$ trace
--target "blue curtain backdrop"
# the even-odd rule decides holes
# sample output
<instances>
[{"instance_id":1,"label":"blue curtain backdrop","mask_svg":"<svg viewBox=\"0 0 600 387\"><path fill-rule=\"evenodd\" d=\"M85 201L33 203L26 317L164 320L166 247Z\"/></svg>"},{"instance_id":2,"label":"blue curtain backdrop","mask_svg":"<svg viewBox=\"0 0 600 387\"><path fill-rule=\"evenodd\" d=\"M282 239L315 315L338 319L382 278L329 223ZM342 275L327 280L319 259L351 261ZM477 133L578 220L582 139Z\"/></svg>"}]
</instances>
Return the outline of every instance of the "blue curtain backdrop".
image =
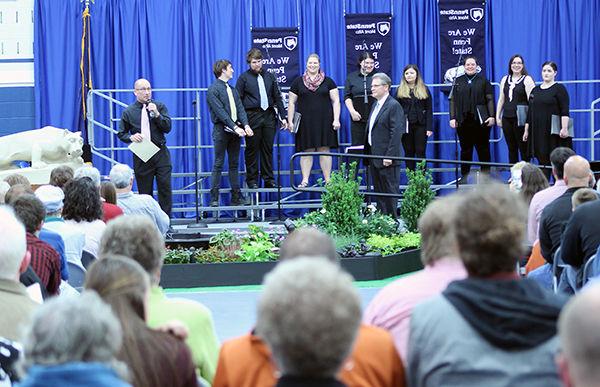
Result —
<instances>
[{"instance_id":1,"label":"blue curtain backdrop","mask_svg":"<svg viewBox=\"0 0 600 387\"><path fill-rule=\"evenodd\" d=\"M246 69L245 54L250 45L250 27L300 26L299 36L301 72L308 53L316 52L321 56L323 70L339 85L344 85L345 73L344 13L391 12L393 16L394 46L392 80L398 84L405 63L418 63L427 83L440 83L439 34L437 23L437 0L97 0L91 7L92 77L95 89L132 89L133 82L140 77L147 77L155 88L176 88L207 87L213 82L212 63L219 58L230 58L235 69L234 80ZM539 81L541 64L548 59L558 62L558 80L600 79L600 30L593 25L600 17L600 6L596 0L488 0L486 4L487 18L487 76L498 83L507 70L508 57L517 52L525 57L527 69ZM79 0L64 0L59 8L52 2L38 0L35 7L34 40L36 124L63 127L73 130L82 130L79 64L82 5ZM165 102L172 116L189 117L193 115L193 93L156 92L154 97ZM600 96L600 85L568 85L572 109L589 108L590 101ZM176 121L168 138L169 145L193 145L194 124L190 121ZM194 163L192 151L172 151L174 172L192 172ZM211 126L204 93L200 100L202 145L211 145ZM454 139L454 131L448 127L447 116L436 116L434 140ZM577 137L589 137L589 114L573 112ZM455 158L454 145L428 145L428 157ZM502 140L492 146L493 160L507 161L506 144ZM349 137L349 117L343 106L340 138L344 143ZM213 153L204 149L201 153L202 172L211 171ZM434 103L437 110L447 110L447 102L444 94L434 89ZM108 116L108 105L99 101L94 105L96 116ZM110 135L96 132L96 145L109 145ZM589 156L588 143L576 142L576 152ZM287 171L292 148L282 151L283 169ZM128 92L114 95L128 103L134 100L134 95ZM190 184L192 180L175 179L174 189ZM292 143L292 135L281 132L281 144ZM130 157L125 151L117 154L119 161L130 162ZM103 173L107 173L108 164L95 159ZM493 137L497 138L501 131L495 127ZM122 109L118 108L113 115L119 117Z\"/></svg>"}]
</instances>

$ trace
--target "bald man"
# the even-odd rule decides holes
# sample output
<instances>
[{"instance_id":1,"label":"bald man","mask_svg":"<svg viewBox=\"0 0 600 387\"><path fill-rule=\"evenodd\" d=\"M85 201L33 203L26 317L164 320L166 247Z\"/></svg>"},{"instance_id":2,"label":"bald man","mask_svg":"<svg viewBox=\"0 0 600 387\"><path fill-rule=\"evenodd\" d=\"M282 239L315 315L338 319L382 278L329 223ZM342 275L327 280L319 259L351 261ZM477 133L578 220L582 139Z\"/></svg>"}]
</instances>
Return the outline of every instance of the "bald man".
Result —
<instances>
[{"instance_id":1,"label":"bald man","mask_svg":"<svg viewBox=\"0 0 600 387\"><path fill-rule=\"evenodd\" d=\"M134 85L134 94L137 100L123 111L117 136L125 143L140 142L147 139L153 142L160 150L145 162L133 154L133 166L139 193L153 195L154 178L156 177L158 196L158 201L163 211L170 216L172 205L171 178L172 166L169 151L167 147L165 135L171 131L171 121L166 106L162 103L152 99L152 89L149 81L143 78L137 80Z\"/></svg>"},{"instance_id":2,"label":"bald man","mask_svg":"<svg viewBox=\"0 0 600 387\"><path fill-rule=\"evenodd\" d=\"M581 156L576 155L571 157L564 163L564 180L568 188L564 193L544 208L540 219L539 236L541 251L542 255L548 263L552 263L554 254L561 244L561 238L566 225L572 213L572 205L571 200L572 196L578 189L588 187L593 178L589 162Z\"/></svg>"},{"instance_id":3,"label":"bald man","mask_svg":"<svg viewBox=\"0 0 600 387\"><path fill-rule=\"evenodd\" d=\"M574 297L564 308L559 318L558 329L562 352L557 355L556 360L558 371L565 387L587 387L600 386L600 284L595 284Z\"/></svg>"}]
</instances>

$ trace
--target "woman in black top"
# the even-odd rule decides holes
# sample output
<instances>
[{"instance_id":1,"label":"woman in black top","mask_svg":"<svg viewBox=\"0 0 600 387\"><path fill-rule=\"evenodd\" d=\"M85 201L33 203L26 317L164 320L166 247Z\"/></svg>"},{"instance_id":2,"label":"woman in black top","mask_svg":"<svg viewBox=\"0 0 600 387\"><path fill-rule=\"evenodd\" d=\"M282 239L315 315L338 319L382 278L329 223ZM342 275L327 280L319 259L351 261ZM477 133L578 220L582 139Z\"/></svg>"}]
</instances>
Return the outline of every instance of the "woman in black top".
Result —
<instances>
[{"instance_id":1,"label":"woman in black top","mask_svg":"<svg viewBox=\"0 0 600 387\"><path fill-rule=\"evenodd\" d=\"M566 88L562 85L555 82L555 78L557 73L557 65L551 61L543 63L542 70L542 75L543 83L535 87L532 91L530 96L527 122L525 125L523 140L528 142L528 148L532 155L536 157L541 165L550 165L550 154L556 147L565 147L572 148L572 139L569 135L568 131L569 121L569 96ZM551 134L552 120L553 115L560 117L559 121L560 129L559 134ZM546 172L548 178L549 173Z\"/></svg>"},{"instance_id":2,"label":"woman in black top","mask_svg":"<svg viewBox=\"0 0 600 387\"><path fill-rule=\"evenodd\" d=\"M473 56L467 56L464 63L465 74L456 79L450 101L450 126L457 129L461 150L460 155L461 161L472 161L473 146L477 149L479 161L486 162L491 161L489 142L490 131L495 121L495 111L493 91L491 84L482 73L477 73L477 59ZM465 183L470 170L470 165L462 164L461 169L461 182ZM489 172L489 167L482 166L482 172Z\"/></svg>"},{"instance_id":3,"label":"woman in black top","mask_svg":"<svg viewBox=\"0 0 600 387\"><path fill-rule=\"evenodd\" d=\"M340 107L339 94L336 83L324 74L320 67L320 57L315 53L309 55L304 75L297 77L292 83L289 94L288 115L289 128L293 128L293 120L296 110L302 114L298 131L296 134L295 143L296 152L329 152L330 148L338 146L337 131L340 127ZM299 186L304 187L308 186L313 160L313 156L302 156L300 161L302 176L302 180ZM325 182L329 182L332 165L332 160L330 156L320 156L319 161Z\"/></svg>"},{"instance_id":4,"label":"woman in black top","mask_svg":"<svg viewBox=\"0 0 600 387\"><path fill-rule=\"evenodd\" d=\"M404 68L401 82L398 88L396 97L403 109L408 123L407 127L407 131L402 137L402 142L406 157L410 157L425 158L427 137L432 136L432 122L433 118L431 96L427 87L424 83L417 65L409 64ZM411 170L415 169L416 161L406 161L406 167Z\"/></svg>"},{"instance_id":5,"label":"woman in black top","mask_svg":"<svg viewBox=\"0 0 600 387\"><path fill-rule=\"evenodd\" d=\"M500 88L501 92L498 100L496 112L496 122L498 126L502 127L508 148L509 154L509 162L513 164L519 162L519 151L523 160L528 160L527 144L523 139L526 111L523 107L527 106L530 94L535 85L533 78L529 76L525 66L523 56L516 54L510 58L508 66L508 75L504 76L501 81ZM518 115L517 110L521 111Z\"/></svg>"},{"instance_id":6,"label":"woman in black top","mask_svg":"<svg viewBox=\"0 0 600 387\"><path fill-rule=\"evenodd\" d=\"M345 85L344 96L344 101L351 117L351 145L360 145L364 144L365 138L365 130L370 110L375 100L371 95L371 84L375 61L372 54L365 51L359 57L358 62L359 70L348 74Z\"/></svg>"}]
</instances>

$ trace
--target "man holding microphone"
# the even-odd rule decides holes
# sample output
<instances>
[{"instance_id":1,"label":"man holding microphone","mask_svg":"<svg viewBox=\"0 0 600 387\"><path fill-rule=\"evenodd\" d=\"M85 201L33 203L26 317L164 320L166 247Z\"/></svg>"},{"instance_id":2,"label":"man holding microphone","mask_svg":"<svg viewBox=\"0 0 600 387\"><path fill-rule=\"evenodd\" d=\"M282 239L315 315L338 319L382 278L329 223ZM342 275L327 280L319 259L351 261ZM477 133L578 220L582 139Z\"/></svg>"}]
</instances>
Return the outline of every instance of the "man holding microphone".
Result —
<instances>
[{"instance_id":1,"label":"man holding microphone","mask_svg":"<svg viewBox=\"0 0 600 387\"><path fill-rule=\"evenodd\" d=\"M169 151L167 147L165 135L171 131L171 121L166 106L161 102L152 100L152 89L149 81L142 78L136 81L134 85L134 94L137 100L125 109L122 114L117 135L120 140L126 143L139 142L149 140L159 148L158 152L145 162L133 154L133 166L139 193L152 195L154 178L156 176L158 195L158 201L163 211L170 216L172 205L171 176L172 166Z\"/></svg>"}]
</instances>

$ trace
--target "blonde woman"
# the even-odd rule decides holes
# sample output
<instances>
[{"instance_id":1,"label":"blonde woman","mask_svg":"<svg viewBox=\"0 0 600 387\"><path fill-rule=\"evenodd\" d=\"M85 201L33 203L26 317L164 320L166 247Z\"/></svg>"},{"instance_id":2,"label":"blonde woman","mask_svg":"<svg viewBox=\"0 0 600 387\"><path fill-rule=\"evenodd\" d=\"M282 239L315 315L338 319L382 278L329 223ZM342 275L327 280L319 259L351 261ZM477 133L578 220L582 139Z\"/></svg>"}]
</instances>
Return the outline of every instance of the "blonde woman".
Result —
<instances>
[{"instance_id":1,"label":"blonde woman","mask_svg":"<svg viewBox=\"0 0 600 387\"><path fill-rule=\"evenodd\" d=\"M404 68L401 82L398 88L396 97L403 109L407 120L407 131L402 137L402 142L406 158L407 157L425 158L427 138L432 135L432 123L433 119L431 95L427 87L423 81L421 74L418 68L415 64L409 64ZM415 169L416 161L406 161L406 167L411 170Z\"/></svg>"},{"instance_id":2,"label":"blonde woman","mask_svg":"<svg viewBox=\"0 0 600 387\"><path fill-rule=\"evenodd\" d=\"M313 53L308 56L305 73L294 80L291 86L289 94L288 119L289 127L293 128L293 119L296 111L302 114L295 141L296 152L329 152L331 147L338 147L337 131L340 127L340 101L337 86L333 80L325 75L320 66L320 60L318 55ZM308 187L313 161L313 156L302 156L300 161L302 176L300 187ZM320 156L319 160L325 182L329 181L332 164L331 156Z\"/></svg>"}]
</instances>

